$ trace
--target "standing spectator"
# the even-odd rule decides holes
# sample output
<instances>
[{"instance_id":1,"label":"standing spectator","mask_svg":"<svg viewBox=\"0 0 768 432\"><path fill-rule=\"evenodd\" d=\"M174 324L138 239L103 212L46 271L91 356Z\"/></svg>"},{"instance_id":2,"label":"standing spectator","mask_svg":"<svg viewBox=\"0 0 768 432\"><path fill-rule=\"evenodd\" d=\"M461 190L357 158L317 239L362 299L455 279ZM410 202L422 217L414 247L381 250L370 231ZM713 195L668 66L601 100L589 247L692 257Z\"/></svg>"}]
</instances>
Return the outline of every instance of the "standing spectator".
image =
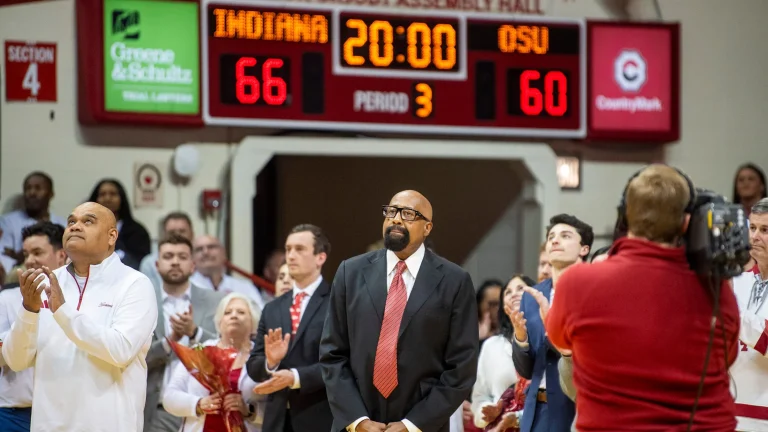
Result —
<instances>
[{"instance_id":1,"label":"standing spectator","mask_svg":"<svg viewBox=\"0 0 768 432\"><path fill-rule=\"evenodd\" d=\"M482 283L476 294L476 300L478 308L479 338L481 346L487 339L499 333L499 314L500 304L499 300L503 285L502 281L495 279L489 279Z\"/></svg>"},{"instance_id":2,"label":"standing spectator","mask_svg":"<svg viewBox=\"0 0 768 432\"><path fill-rule=\"evenodd\" d=\"M470 276L466 271L426 248L424 242L433 229L431 203L419 191L407 190L397 194L382 208L384 249L357 256L341 262L333 282L330 304L323 334L320 360L333 416L333 431L378 431L403 432L408 431L449 432L451 418L469 397L476 378L479 337L475 292Z\"/></svg>"},{"instance_id":3,"label":"standing spectator","mask_svg":"<svg viewBox=\"0 0 768 432\"><path fill-rule=\"evenodd\" d=\"M610 258L599 264L574 266L560 277L553 306L548 312L545 297L537 295L549 339L556 348L573 351L574 384L578 390L578 420L575 428L581 431L638 431L659 430L734 431L737 425L734 401L730 386L729 368L738 355L739 322L739 309L736 296L727 281L721 283L718 316L713 318L713 295L689 265L685 248L679 242L687 229L695 198L694 187L684 174L669 166L657 164L648 166L632 177L625 189L620 206L622 219L626 220L627 236L616 239ZM764 337L764 319L753 316L759 325L745 341L751 344ZM711 361L700 362L708 355Z\"/></svg>"},{"instance_id":4,"label":"standing spectator","mask_svg":"<svg viewBox=\"0 0 768 432\"><path fill-rule=\"evenodd\" d=\"M158 249L157 269L163 282L161 289L157 290L158 321L154 332L152 344L146 358L148 368L146 402L144 410L145 432L174 432L180 430L182 419L166 412L161 402L161 396L168 385L175 367L180 362L171 349L166 337L186 346L216 338L216 329L214 321L215 307L224 296L219 293L197 287L189 281L194 268L192 257L192 245L189 239L180 235L172 233L159 242Z\"/></svg>"},{"instance_id":5,"label":"standing spectator","mask_svg":"<svg viewBox=\"0 0 768 432\"><path fill-rule=\"evenodd\" d=\"M99 203L112 211L117 221L118 238L115 251L124 263L134 269L138 269L141 261L151 250L151 239L145 227L133 218L126 192L120 182L115 179L104 179L99 182L92 192L89 201Z\"/></svg>"},{"instance_id":6,"label":"standing spectator","mask_svg":"<svg viewBox=\"0 0 768 432\"><path fill-rule=\"evenodd\" d=\"M552 265L549 259L549 255L546 249L546 241L540 246L540 251L538 265L538 271L537 278L538 282L541 282L552 277Z\"/></svg>"},{"instance_id":7,"label":"standing spectator","mask_svg":"<svg viewBox=\"0 0 768 432\"><path fill-rule=\"evenodd\" d=\"M505 306L497 312L501 334L493 336L482 346L478 361L478 372L472 395L472 409L475 426L482 429L495 422L504 411L506 400L502 399L502 395L512 386L518 382L518 377L512 359L512 340L514 332L510 316L519 310L524 288L533 286L537 284L530 278L524 275L514 275L500 294L499 302Z\"/></svg>"},{"instance_id":8,"label":"standing spectator","mask_svg":"<svg viewBox=\"0 0 768 432\"><path fill-rule=\"evenodd\" d=\"M2 355L12 370L18 372L34 366L31 430L51 432L79 430L84 431L134 432L143 430L143 408L146 391L147 365L145 359L150 346L157 317L157 304L155 291L146 276L124 265L113 251L117 237L116 222L112 212L98 204L89 202L75 208L69 218L63 241L64 248L71 261L70 265L53 270L46 266L39 270L28 269L19 276L23 303L18 308L19 314L2 346ZM46 302L42 298L43 288L46 293Z\"/></svg>"},{"instance_id":9,"label":"standing spectator","mask_svg":"<svg viewBox=\"0 0 768 432\"><path fill-rule=\"evenodd\" d=\"M31 411L34 368L30 368L16 373L8 367L0 354L0 423L4 432L30 432ZM49 222L41 222L24 228L22 232L25 260L24 264L27 269L40 269L44 266L55 269L63 266L66 260L66 254L63 249L62 240L64 232L63 226ZM0 292L0 340L5 339L12 326L18 316L19 306L22 302L21 288L16 283L15 287L7 287Z\"/></svg>"},{"instance_id":10,"label":"standing spectator","mask_svg":"<svg viewBox=\"0 0 768 432\"><path fill-rule=\"evenodd\" d=\"M163 229L161 234L161 238L174 234L187 238L191 243L194 239L194 234L191 219L185 212L170 212L163 220ZM142 259L139 270L148 277L158 291L162 286L162 281L157 269L158 252L153 252Z\"/></svg>"},{"instance_id":11,"label":"standing spectator","mask_svg":"<svg viewBox=\"0 0 768 432\"><path fill-rule=\"evenodd\" d=\"M267 395L263 430L270 432L329 432L333 420L319 362L320 340L328 308L330 287L321 274L323 266L331 249L330 241L319 227L308 224L301 224L294 227L286 239L285 250L294 286L292 291L265 305L258 327L254 346L246 365L249 377L260 384L253 390L258 394Z\"/></svg>"},{"instance_id":12,"label":"standing spectator","mask_svg":"<svg viewBox=\"0 0 768 432\"><path fill-rule=\"evenodd\" d=\"M231 393L224 395L212 394L193 377L183 364L179 363L174 369L168 386L163 395L163 405L168 413L182 419L180 432L226 432L226 427L223 414L229 411L239 411L243 417L247 432L259 432L263 421L265 397L255 394L253 390L256 384L247 374L245 365L253 345L250 338L259 322L258 312L250 299L238 293L230 293L218 303L213 321L219 338L205 342L205 346L216 346L223 349L233 348L238 350L238 355L231 367L229 381Z\"/></svg>"},{"instance_id":13,"label":"standing spectator","mask_svg":"<svg viewBox=\"0 0 768 432\"><path fill-rule=\"evenodd\" d=\"M192 283L199 287L224 293L224 295L234 292L238 292L248 297L262 310L266 303L260 289L250 281L230 276L225 273L226 253L223 246L217 237L207 235L201 235L194 240L193 258L195 266L195 270L190 279Z\"/></svg>"},{"instance_id":14,"label":"standing spectator","mask_svg":"<svg viewBox=\"0 0 768 432\"><path fill-rule=\"evenodd\" d=\"M752 207L761 199L766 197L766 178L762 169L753 163L747 163L740 166L737 171L734 179L733 190L733 203L742 205L747 217L749 215Z\"/></svg>"},{"instance_id":15,"label":"standing spectator","mask_svg":"<svg viewBox=\"0 0 768 432\"><path fill-rule=\"evenodd\" d=\"M552 346L545 330L544 312L534 295L541 296L547 304L547 308L555 301L559 278L570 268L586 261L594 240L593 228L573 215L560 214L551 218L547 233L546 247L553 270L552 277L538 284L523 295L520 311L513 320L515 331L513 346L513 359L518 375L531 381L525 401L525 407L521 422L521 432L569 432L575 413L574 403L564 395L559 384L559 374L557 366L561 353Z\"/></svg>"},{"instance_id":16,"label":"standing spectator","mask_svg":"<svg viewBox=\"0 0 768 432\"><path fill-rule=\"evenodd\" d=\"M292 290L293 288L294 281L289 272L288 264L284 262L280 267L278 273L277 279L275 283L275 298L276 298Z\"/></svg>"},{"instance_id":17,"label":"standing spectator","mask_svg":"<svg viewBox=\"0 0 768 432\"><path fill-rule=\"evenodd\" d=\"M10 212L0 217L0 262L8 274L13 267L23 262L22 245L22 229L28 226L41 221L48 221L65 226L65 220L57 215L51 214L49 208L51 199L54 197L53 180L45 173L37 171L30 173L23 181L23 209Z\"/></svg>"}]
</instances>

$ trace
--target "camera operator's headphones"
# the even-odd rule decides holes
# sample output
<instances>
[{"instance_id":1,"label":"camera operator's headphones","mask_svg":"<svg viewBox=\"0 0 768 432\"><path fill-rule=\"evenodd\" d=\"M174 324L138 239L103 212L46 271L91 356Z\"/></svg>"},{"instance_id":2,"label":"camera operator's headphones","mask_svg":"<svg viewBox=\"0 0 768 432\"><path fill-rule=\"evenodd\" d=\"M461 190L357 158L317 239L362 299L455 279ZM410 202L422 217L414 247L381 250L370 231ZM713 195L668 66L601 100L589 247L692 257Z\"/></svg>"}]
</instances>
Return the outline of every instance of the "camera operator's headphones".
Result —
<instances>
[{"instance_id":1,"label":"camera operator's headphones","mask_svg":"<svg viewBox=\"0 0 768 432\"><path fill-rule=\"evenodd\" d=\"M628 230L626 211L627 210L626 197L630 183L644 171L648 167L646 166L638 171L629 178L623 190L617 210L618 214L616 224L614 230L614 242L620 238L625 236ZM683 213L690 214L694 211L697 197L695 187L690 178L681 170L673 166L666 165L678 172L683 177L687 183L689 188L689 199L685 209Z\"/></svg>"}]
</instances>

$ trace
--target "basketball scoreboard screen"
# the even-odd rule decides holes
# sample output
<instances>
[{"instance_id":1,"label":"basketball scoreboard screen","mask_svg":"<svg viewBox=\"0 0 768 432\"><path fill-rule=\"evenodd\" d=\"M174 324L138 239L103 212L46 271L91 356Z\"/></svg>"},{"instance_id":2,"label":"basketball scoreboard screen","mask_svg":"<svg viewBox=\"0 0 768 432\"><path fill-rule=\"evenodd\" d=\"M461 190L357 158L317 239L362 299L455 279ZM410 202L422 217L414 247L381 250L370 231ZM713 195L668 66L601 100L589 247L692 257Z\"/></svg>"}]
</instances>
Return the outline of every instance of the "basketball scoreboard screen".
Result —
<instances>
[{"instance_id":1,"label":"basketball scoreboard screen","mask_svg":"<svg viewBox=\"0 0 768 432\"><path fill-rule=\"evenodd\" d=\"M488 135L512 137L583 138L586 132L585 109L586 83L585 24L583 20L513 17L436 12L394 12L325 5L300 5L268 1L204 0L202 9L203 117L205 124L230 126L457 135Z\"/></svg>"}]
</instances>

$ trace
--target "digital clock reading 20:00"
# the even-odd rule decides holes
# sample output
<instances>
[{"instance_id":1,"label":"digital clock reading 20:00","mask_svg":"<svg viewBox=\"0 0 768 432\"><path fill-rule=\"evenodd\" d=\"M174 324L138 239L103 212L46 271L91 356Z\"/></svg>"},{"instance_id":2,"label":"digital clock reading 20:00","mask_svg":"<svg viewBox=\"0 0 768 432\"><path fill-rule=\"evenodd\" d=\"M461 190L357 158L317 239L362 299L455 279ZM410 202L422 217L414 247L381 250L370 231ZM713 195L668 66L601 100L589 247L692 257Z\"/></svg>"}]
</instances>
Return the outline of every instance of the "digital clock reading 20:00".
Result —
<instances>
[{"instance_id":1,"label":"digital clock reading 20:00","mask_svg":"<svg viewBox=\"0 0 768 432\"><path fill-rule=\"evenodd\" d=\"M343 66L355 68L415 70L455 72L461 68L458 43L465 39L459 33L459 20L409 19L384 19L380 16L375 16L347 13L340 13L341 35L338 41Z\"/></svg>"}]
</instances>

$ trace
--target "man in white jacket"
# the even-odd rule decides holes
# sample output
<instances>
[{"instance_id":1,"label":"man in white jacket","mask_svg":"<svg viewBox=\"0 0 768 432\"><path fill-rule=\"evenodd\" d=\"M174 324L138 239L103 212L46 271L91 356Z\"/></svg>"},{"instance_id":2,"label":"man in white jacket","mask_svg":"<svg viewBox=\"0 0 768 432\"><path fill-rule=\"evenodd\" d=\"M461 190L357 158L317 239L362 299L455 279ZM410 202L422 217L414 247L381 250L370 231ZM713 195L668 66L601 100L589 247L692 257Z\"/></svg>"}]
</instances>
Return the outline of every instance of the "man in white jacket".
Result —
<instances>
[{"instance_id":1,"label":"man in white jacket","mask_svg":"<svg viewBox=\"0 0 768 432\"><path fill-rule=\"evenodd\" d=\"M768 305L765 304L768 297L768 198L764 198L752 207L749 220L751 255L757 263L756 270L748 271L733 279L733 286L740 312L741 318L739 339L741 347L738 357L730 370L736 385L737 394L736 405L738 425L736 430L748 432L768 432L768 354L768 329L765 324L768 317Z\"/></svg>"},{"instance_id":2,"label":"man in white jacket","mask_svg":"<svg viewBox=\"0 0 768 432\"><path fill-rule=\"evenodd\" d=\"M113 213L97 203L86 203L77 207L68 218L63 244L72 264L52 271L48 267L19 274L23 302L19 306L19 315L2 347L3 357L14 372L35 366L31 431L137 432L143 430L143 410L145 401L147 368L145 360L157 318L157 304L153 286L146 276L124 265L113 251L118 234Z\"/></svg>"}]
</instances>

